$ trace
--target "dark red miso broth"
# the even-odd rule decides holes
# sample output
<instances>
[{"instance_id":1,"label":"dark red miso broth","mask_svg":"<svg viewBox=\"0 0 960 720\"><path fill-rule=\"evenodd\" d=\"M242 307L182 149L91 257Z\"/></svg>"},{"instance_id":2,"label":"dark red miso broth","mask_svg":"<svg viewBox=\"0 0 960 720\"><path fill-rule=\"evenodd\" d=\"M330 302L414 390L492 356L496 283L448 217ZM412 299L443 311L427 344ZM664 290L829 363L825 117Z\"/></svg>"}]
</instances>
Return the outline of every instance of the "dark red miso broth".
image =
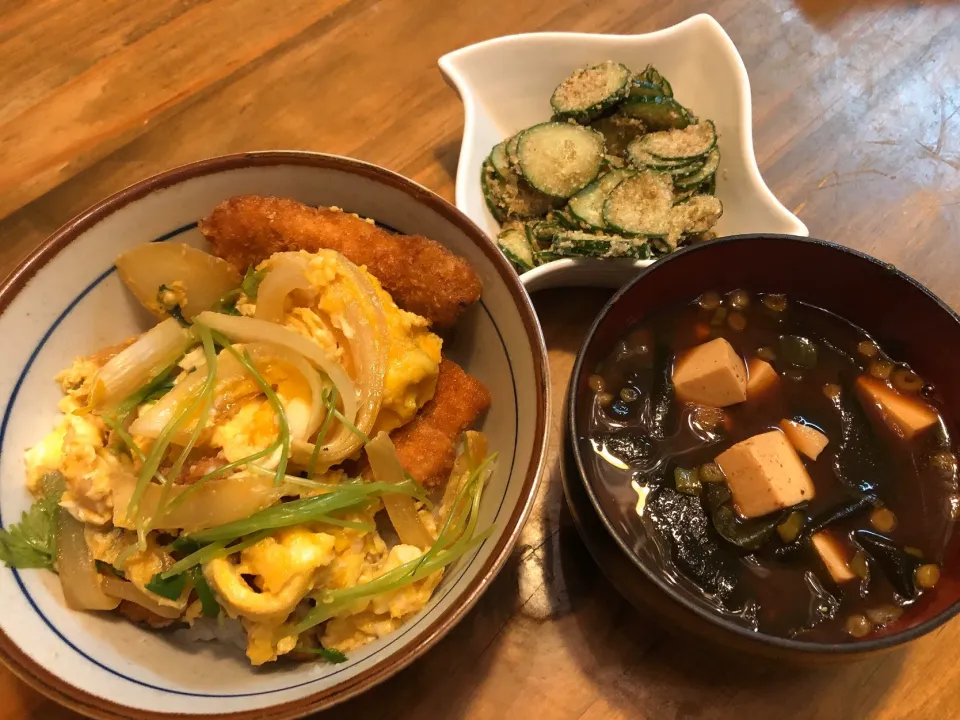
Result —
<instances>
[{"instance_id":1,"label":"dark red miso broth","mask_svg":"<svg viewBox=\"0 0 960 720\"><path fill-rule=\"evenodd\" d=\"M831 313L787 297L739 290L723 294L713 293L651 315L622 333L609 355L585 369L577 401L578 448L595 493L621 538L629 538L636 556L655 562L669 581L745 627L771 635L820 642L842 642L873 638L906 627L924 606L940 606L941 572L960 508L956 449L937 388L897 358L897 347L881 347L865 331ZM826 437L827 445L814 460L798 452L815 490L814 497L755 518L743 518L713 460L743 440L777 429L784 419L812 428ZM762 358L776 370L774 387L719 409L685 402L675 396L672 379L677 360L691 349L717 338L724 338L745 363ZM936 421L909 439L863 388L879 386L936 417ZM811 538L830 540L844 566L831 573Z\"/></svg>"}]
</instances>

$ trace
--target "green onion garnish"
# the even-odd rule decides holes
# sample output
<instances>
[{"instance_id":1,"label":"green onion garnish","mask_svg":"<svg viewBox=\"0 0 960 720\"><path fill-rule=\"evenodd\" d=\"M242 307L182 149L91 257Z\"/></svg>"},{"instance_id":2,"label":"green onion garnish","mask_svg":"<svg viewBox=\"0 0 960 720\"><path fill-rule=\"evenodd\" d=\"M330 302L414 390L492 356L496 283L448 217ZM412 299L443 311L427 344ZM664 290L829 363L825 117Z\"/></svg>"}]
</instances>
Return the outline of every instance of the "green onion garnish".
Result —
<instances>
[{"instance_id":1,"label":"green onion garnish","mask_svg":"<svg viewBox=\"0 0 960 720\"><path fill-rule=\"evenodd\" d=\"M298 623L289 629L289 634L299 634L331 618L359 599L387 593L406 586L443 568L486 540L495 528L491 527L484 532L468 541L446 550L440 551L425 563L419 557L401 565L371 581L354 586L350 588L322 591L316 594L317 605Z\"/></svg>"},{"instance_id":2,"label":"green onion garnish","mask_svg":"<svg viewBox=\"0 0 960 720\"><path fill-rule=\"evenodd\" d=\"M195 566L204 564L214 559L238 552L256 543L270 535L271 531L263 531L242 539L241 541L231 545L226 541L208 544L179 561L157 576L165 580L185 572Z\"/></svg>"},{"instance_id":3,"label":"green onion garnish","mask_svg":"<svg viewBox=\"0 0 960 720\"><path fill-rule=\"evenodd\" d=\"M181 452L168 473L169 479L163 483L160 497L157 508L157 514L162 517L166 513L169 495L174 482L178 476L189 454L193 449L201 433L205 428L213 405L217 368L217 355L210 330L203 326L197 326L196 331L201 340L207 364L207 377L195 404L201 405L194 428L189 437L187 444L182 448Z\"/></svg>"},{"instance_id":4,"label":"green onion garnish","mask_svg":"<svg viewBox=\"0 0 960 720\"><path fill-rule=\"evenodd\" d=\"M278 430L278 439L280 443L280 458L276 469L275 480L275 485L280 485L285 474L290 450L290 436L289 427L283 405L270 385L257 370L249 353L245 349L242 354L237 351L226 337L219 332L211 331L214 339L226 350L246 369L265 396L277 416Z\"/></svg>"},{"instance_id":5,"label":"green onion garnish","mask_svg":"<svg viewBox=\"0 0 960 720\"><path fill-rule=\"evenodd\" d=\"M188 573L190 579L201 603L201 612L204 617L215 617L219 615L221 610L219 603L204 576L201 566L194 566Z\"/></svg>"},{"instance_id":6,"label":"green onion garnish","mask_svg":"<svg viewBox=\"0 0 960 720\"><path fill-rule=\"evenodd\" d=\"M166 578L158 573L145 586L146 589L162 597L172 600L178 600L181 596L186 586L187 578L186 574L180 574L172 576Z\"/></svg>"},{"instance_id":7,"label":"green onion garnish","mask_svg":"<svg viewBox=\"0 0 960 720\"><path fill-rule=\"evenodd\" d=\"M366 506L374 497L394 493L405 494L414 497L421 495L422 491L419 487L404 483L393 484L389 483L372 482L368 483L343 485L336 490L322 495L295 500L270 507L255 513L246 518L215 527L188 534L189 538L202 543L229 540L247 535L253 532L278 529L315 521L321 521L335 512L348 512Z\"/></svg>"},{"instance_id":8,"label":"green onion garnish","mask_svg":"<svg viewBox=\"0 0 960 720\"><path fill-rule=\"evenodd\" d=\"M334 385L330 390L324 390L321 394L322 400L326 408L326 414L316 437L313 452L312 450L308 472L308 477L315 477L316 462L323 443L329 430L330 425L333 419L338 397L338 389Z\"/></svg>"},{"instance_id":9,"label":"green onion garnish","mask_svg":"<svg viewBox=\"0 0 960 720\"><path fill-rule=\"evenodd\" d=\"M339 664L347 661L347 656L341 651L331 648L301 648L296 651L315 654L325 661L332 664Z\"/></svg>"},{"instance_id":10,"label":"green onion garnish","mask_svg":"<svg viewBox=\"0 0 960 720\"><path fill-rule=\"evenodd\" d=\"M479 503L484 483L486 479L485 472L496 459L498 454L494 453L486 458L476 469L472 470L459 490L444 524L436 540L420 560L421 565L436 556L438 552L451 546L464 536L470 537L474 531L479 508ZM467 528L461 527L463 519L467 519ZM461 509L469 497L469 504L467 508Z\"/></svg>"}]
</instances>

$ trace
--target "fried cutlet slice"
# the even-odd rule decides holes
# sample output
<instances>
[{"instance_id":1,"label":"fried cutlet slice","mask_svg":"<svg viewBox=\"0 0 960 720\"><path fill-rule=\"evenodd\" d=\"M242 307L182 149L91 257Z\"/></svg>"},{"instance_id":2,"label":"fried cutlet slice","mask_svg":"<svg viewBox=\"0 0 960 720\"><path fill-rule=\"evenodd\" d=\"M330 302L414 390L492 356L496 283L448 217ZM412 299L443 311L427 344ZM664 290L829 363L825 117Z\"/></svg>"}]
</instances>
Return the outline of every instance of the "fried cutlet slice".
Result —
<instances>
[{"instance_id":1,"label":"fried cutlet slice","mask_svg":"<svg viewBox=\"0 0 960 720\"><path fill-rule=\"evenodd\" d=\"M440 364L435 394L410 423L394 431L391 436L402 466L421 484L429 488L439 487L446 483L454 464L457 444L461 436L491 404L490 392L480 381L466 373L460 366L444 357Z\"/></svg>"},{"instance_id":2,"label":"fried cutlet slice","mask_svg":"<svg viewBox=\"0 0 960 720\"><path fill-rule=\"evenodd\" d=\"M314 252L321 249L335 250L357 265L363 265L377 278L399 307L424 317L438 328L450 327L463 309L481 298L481 284L479 278L467 262L436 242L421 236L397 235L347 212L324 208L317 209L289 199L248 195L234 197L218 205L198 226L211 244L214 254L230 262L242 272L277 252L303 250Z\"/></svg>"}]
</instances>

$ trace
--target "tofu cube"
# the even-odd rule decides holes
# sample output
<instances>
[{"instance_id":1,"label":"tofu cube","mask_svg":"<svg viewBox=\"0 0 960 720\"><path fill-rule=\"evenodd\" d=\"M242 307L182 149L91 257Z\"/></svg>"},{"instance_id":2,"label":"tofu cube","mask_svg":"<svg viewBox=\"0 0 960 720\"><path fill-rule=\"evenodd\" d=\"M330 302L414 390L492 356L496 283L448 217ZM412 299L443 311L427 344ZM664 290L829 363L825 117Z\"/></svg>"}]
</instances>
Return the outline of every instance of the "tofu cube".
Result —
<instances>
[{"instance_id":1,"label":"tofu cube","mask_svg":"<svg viewBox=\"0 0 960 720\"><path fill-rule=\"evenodd\" d=\"M828 444L828 438L822 433L810 426L787 419L783 419L779 424L780 428L796 450L811 459L816 460L819 455Z\"/></svg>"},{"instance_id":2,"label":"tofu cube","mask_svg":"<svg viewBox=\"0 0 960 720\"><path fill-rule=\"evenodd\" d=\"M709 342L694 347L677 360L673 373L673 381L677 395L681 400L707 406L721 408L741 402L746 399L746 368L742 360L726 339L718 338Z\"/></svg>"},{"instance_id":3,"label":"tofu cube","mask_svg":"<svg viewBox=\"0 0 960 720\"><path fill-rule=\"evenodd\" d=\"M758 399L777 387L779 383L779 376L769 363L759 358L751 358L747 364L748 377L746 389L747 399L752 400Z\"/></svg>"},{"instance_id":4,"label":"tofu cube","mask_svg":"<svg viewBox=\"0 0 960 720\"><path fill-rule=\"evenodd\" d=\"M838 539L825 530L811 536L812 544L835 582L840 583L855 580L857 576L853 573L848 564L850 557L849 552Z\"/></svg>"},{"instance_id":5,"label":"tofu cube","mask_svg":"<svg viewBox=\"0 0 960 720\"><path fill-rule=\"evenodd\" d=\"M814 485L795 449L781 431L774 430L754 436L735 445L716 457L716 461L726 477L737 511L745 518L757 517L813 499L815 492Z\"/></svg>"},{"instance_id":6,"label":"tofu cube","mask_svg":"<svg viewBox=\"0 0 960 720\"><path fill-rule=\"evenodd\" d=\"M862 375L855 384L865 404L876 407L885 423L899 436L909 440L938 423L939 417L935 410L917 398L903 394L891 388L879 379Z\"/></svg>"}]
</instances>

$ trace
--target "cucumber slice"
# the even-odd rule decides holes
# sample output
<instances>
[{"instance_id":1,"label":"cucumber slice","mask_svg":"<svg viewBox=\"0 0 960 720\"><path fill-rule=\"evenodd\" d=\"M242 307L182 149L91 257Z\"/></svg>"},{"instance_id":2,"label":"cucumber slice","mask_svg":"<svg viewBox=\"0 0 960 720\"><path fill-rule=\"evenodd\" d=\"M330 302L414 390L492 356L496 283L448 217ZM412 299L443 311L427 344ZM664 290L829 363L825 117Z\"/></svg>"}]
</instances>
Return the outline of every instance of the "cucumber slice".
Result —
<instances>
[{"instance_id":1,"label":"cucumber slice","mask_svg":"<svg viewBox=\"0 0 960 720\"><path fill-rule=\"evenodd\" d=\"M558 205L560 201L549 197L533 189L524 180L508 169L506 180L498 174L488 159L483 165L481 184L488 207L496 220L501 223L509 219L525 219L543 216Z\"/></svg>"},{"instance_id":2,"label":"cucumber slice","mask_svg":"<svg viewBox=\"0 0 960 720\"><path fill-rule=\"evenodd\" d=\"M607 229L603 217L603 205L611 190L624 179L633 173L629 170L613 170L599 178L571 198L568 204L569 209L582 225L600 230Z\"/></svg>"},{"instance_id":3,"label":"cucumber slice","mask_svg":"<svg viewBox=\"0 0 960 720\"><path fill-rule=\"evenodd\" d=\"M714 195L716 192L716 174L712 175L697 188L697 194Z\"/></svg>"},{"instance_id":4,"label":"cucumber slice","mask_svg":"<svg viewBox=\"0 0 960 720\"><path fill-rule=\"evenodd\" d=\"M506 181L497 176L490 161L486 160L482 165L481 178L481 186L487 206L491 213L498 223L503 223L507 217L505 194Z\"/></svg>"},{"instance_id":5,"label":"cucumber slice","mask_svg":"<svg viewBox=\"0 0 960 720\"><path fill-rule=\"evenodd\" d=\"M516 134L506 141L505 151L509 165L517 172L519 172L519 160L517 157L517 148L521 133Z\"/></svg>"},{"instance_id":6,"label":"cucumber slice","mask_svg":"<svg viewBox=\"0 0 960 720\"><path fill-rule=\"evenodd\" d=\"M603 218L608 227L624 235L636 235L650 237L666 236L671 230L671 214L673 203L673 185L671 175L646 170L623 180L610 191L603 208Z\"/></svg>"},{"instance_id":7,"label":"cucumber slice","mask_svg":"<svg viewBox=\"0 0 960 720\"><path fill-rule=\"evenodd\" d=\"M628 149L628 158L632 166L638 169L650 169L670 174L676 177L685 177L697 173L703 167L703 162L695 158L691 159L669 160L657 157L640 148L639 140L643 138L638 138Z\"/></svg>"},{"instance_id":8,"label":"cucumber slice","mask_svg":"<svg viewBox=\"0 0 960 720\"><path fill-rule=\"evenodd\" d=\"M639 137L627 147L627 158L631 165L639 169L648 168L661 171L675 171L685 169L697 164L697 159L679 159L675 160L660 158L643 149L642 144L643 137Z\"/></svg>"},{"instance_id":9,"label":"cucumber slice","mask_svg":"<svg viewBox=\"0 0 960 720\"><path fill-rule=\"evenodd\" d=\"M563 229L567 229L576 230L581 229L579 222L573 215L567 207L560 210L554 211L548 214L546 219L557 223Z\"/></svg>"},{"instance_id":10,"label":"cucumber slice","mask_svg":"<svg viewBox=\"0 0 960 720\"><path fill-rule=\"evenodd\" d=\"M629 88L628 97L631 99L639 99L654 100L657 98L668 97L662 86L651 81L640 79L634 79Z\"/></svg>"},{"instance_id":11,"label":"cucumber slice","mask_svg":"<svg viewBox=\"0 0 960 720\"><path fill-rule=\"evenodd\" d=\"M650 130L655 131L686 128L690 123L690 119L686 109L670 97L660 97L652 99L638 98L627 102L621 106L618 112L623 115L641 120Z\"/></svg>"},{"instance_id":12,"label":"cucumber slice","mask_svg":"<svg viewBox=\"0 0 960 720\"><path fill-rule=\"evenodd\" d=\"M688 200L675 206L673 210L673 221L674 229L682 228L681 234L692 234L703 233L711 229L719 220L723 212L721 200L709 195L695 195Z\"/></svg>"},{"instance_id":13,"label":"cucumber slice","mask_svg":"<svg viewBox=\"0 0 960 720\"><path fill-rule=\"evenodd\" d=\"M559 123L551 122L537 125L522 132L517 147L521 174L533 187L549 196L560 198L569 198L594 180L598 176L604 153L604 140L601 134L589 128L571 123Z\"/></svg>"},{"instance_id":14,"label":"cucumber slice","mask_svg":"<svg viewBox=\"0 0 960 720\"><path fill-rule=\"evenodd\" d=\"M588 120L601 114L624 99L627 94L633 73L624 65L611 61L607 61L601 64L576 70L556 88L550 100L551 105L557 117L581 120Z\"/></svg>"},{"instance_id":15,"label":"cucumber slice","mask_svg":"<svg viewBox=\"0 0 960 720\"><path fill-rule=\"evenodd\" d=\"M496 242L503 253L520 272L524 272L535 267L534 252L528 240L525 227L518 223L508 223L501 231Z\"/></svg>"},{"instance_id":16,"label":"cucumber slice","mask_svg":"<svg viewBox=\"0 0 960 720\"><path fill-rule=\"evenodd\" d=\"M702 159L717 145L717 136L715 127L712 121L708 120L701 123L684 128L652 133L645 135L637 141L637 148L659 158L670 160L679 160Z\"/></svg>"},{"instance_id":17,"label":"cucumber slice","mask_svg":"<svg viewBox=\"0 0 960 720\"><path fill-rule=\"evenodd\" d=\"M490 163L497 174L504 180L512 180L512 174L506 151L507 140L506 140L496 145L495 145L491 151L489 158Z\"/></svg>"},{"instance_id":18,"label":"cucumber slice","mask_svg":"<svg viewBox=\"0 0 960 720\"><path fill-rule=\"evenodd\" d=\"M562 257L628 258L642 259L650 257L650 252L645 239L635 238L627 238L615 235L582 231L566 231L558 235L552 248L553 252Z\"/></svg>"},{"instance_id":19,"label":"cucumber slice","mask_svg":"<svg viewBox=\"0 0 960 720\"><path fill-rule=\"evenodd\" d=\"M635 82L647 82L659 86L667 97L673 97L673 92L672 87L665 77L661 75L657 69L652 65L648 65L644 70L635 77Z\"/></svg>"},{"instance_id":20,"label":"cucumber slice","mask_svg":"<svg viewBox=\"0 0 960 720\"><path fill-rule=\"evenodd\" d=\"M593 121L591 126L604 136L607 153L617 156L621 156L625 154L630 143L639 136L647 132L647 128L643 122L638 119L624 116L618 113Z\"/></svg>"},{"instance_id":21,"label":"cucumber slice","mask_svg":"<svg viewBox=\"0 0 960 720\"><path fill-rule=\"evenodd\" d=\"M528 223L528 235L536 249L545 250L549 248L557 234L562 231L568 229L555 219L544 219Z\"/></svg>"},{"instance_id":22,"label":"cucumber slice","mask_svg":"<svg viewBox=\"0 0 960 720\"><path fill-rule=\"evenodd\" d=\"M693 188L702 184L714 175L718 168L720 160L720 153L718 148L714 147L708 154L697 172L687 175L679 177L675 176L675 187L682 189Z\"/></svg>"}]
</instances>

